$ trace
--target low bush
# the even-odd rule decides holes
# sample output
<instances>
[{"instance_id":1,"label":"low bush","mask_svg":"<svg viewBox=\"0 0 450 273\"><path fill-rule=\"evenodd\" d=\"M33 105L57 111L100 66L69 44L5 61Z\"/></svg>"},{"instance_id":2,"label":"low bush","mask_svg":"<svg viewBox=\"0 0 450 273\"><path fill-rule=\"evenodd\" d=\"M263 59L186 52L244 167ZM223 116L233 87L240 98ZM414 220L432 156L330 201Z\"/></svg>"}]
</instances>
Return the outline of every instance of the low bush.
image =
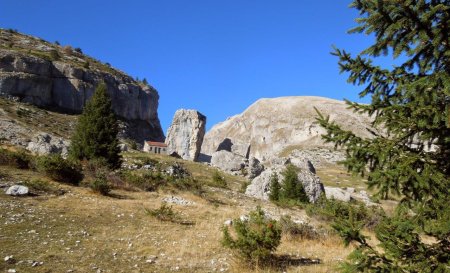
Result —
<instances>
[{"instance_id":1,"label":"low bush","mask_svg":"<svg viewBox=\"0 0 450 273\"><path fill-rule=\"evenodd\" d=\"M268 219L266 218L264 213L259 206L255 211L250 212L248 220L234 219L232 227L234 229L231 234L228 226L223 226L223 234L222 245L233 250L243 261L253 266L260 266L270 262L273 253L279 245L281 240L281 229L277 221Z\"/></svg>"},{"instance_id":2,"label":"low bush","mask_svg":"<svg viewBox=\"0 0 450 273\"><path fill-rule=\"evenodd\" d=\"M292 220L290 216L286 215L281 217L279 223L281 227L282 233L291 238L300 239L310 239L308 240L318 239L322 237L320 233L312 226L307 223L296 223Z\"/></svg>"},{"instance_id":3,"label":"low bush","mask_svg":"<svg viewBox=\"0 0 450 273\"><path fill-rule=\"evenodd\" d=\"M163 177L161 173L157 172L158 173L153 173L149 171L144 172L124 171L120 173L120 177L129 185L136 188L146 191L156 191L160 186L165 184L166 182Z\"/></svg>"},{"instance_id":4,"label":"low bush","mask_svg":"<svg viewBox=\"0 0 450 273\"><path fill-rule=\"evenodd\" d=\"M204 192L202 185L195 179L191 177L186 177L182 178L169 178L170 183L168 184L173 186L177 189L186 191L190 191L195 194L200 195Z\"/></svg>"},{"instance_id":5,"label":"low bush","mask_svg":"<svg viewBox=\"0 0 450 273\"><path fill-rule=\"evenodd\" d=\"M211 186L223 188L228 188L227 183L224 177L217 170L213 173Z\"/></svg>"},{"instance_id":6,"label":"low bush","mask_svg":"<svg viewBox=\"0 0 450 273\"><path fill-rule=\"evenodd\" d=\"M61 56L59 54L57 50L53 49L49 51L50 55L50 59L53 61L57 61L60 60Z\"/></svg>"},{"instance_id":7,"label":"low bush","mask_svg":"<svg viewBox=\"0 0 450 273\"><path fill-rule=\"evenodd\" d=\"M371 207L366 207L363 203L359 202L345 202L333 199L326 199L325 197L321 197L315 204L311 204L306 207L306 211L308 216L314 216L320 220L329 221L333 221L345 219L353 218L357 221L363 221L366 228L373 229L385 216L383 209L375 206Z\"/></svg>"},{"instance_id":8,"label":"low bush","mask_svg":"<svg viewBox=\"0 0 450 273\"><path fill-rule=\"evenodd\" d=\"M5 165L10 166L21 169L28 169L32 167L32 159L33 159L32 155L28 153L23 150L17 151L11 151L6 149L0 148L0 165Z\"/></svg>"},{"instance_id":9,"label":"low bush","mask_svg":"<svg viewBox=\"0 0 450 273\"><path fill-rule=\"evenodd\" d=\"M166 221L184 225L191 225L195 224L194 222L183 220L180 214L176 212L171 208L173 207L166 204L168 203L164 202L160 205L160 207L156 209L145 209L145 212L149 215L154 217L161 221Z\"/></svg>"},{"instance_id":10,"label":"low bush","mask_svg":"<svg viewBox=\"0 0 450 273\"><path fill-rule=\"evenodd\" d=\"M25 180L22 185L29 187L33 193L39 193L54 194L58 195L65 194L63 190L56 187L47 181L46 180L38 179L34 179L30 180Z\"/></svg>"},{"instance_id":11,"label":"low bush","mask_svg":"<svg viewBox=\"0 0 450 273\"><path fill-rule=\"evenodd\" d=\"M99 193L103 195L108 195L108 194L111 190L111 188L105 175L100 175L92 181L89 185L91 189L95 192Z\"/></svg>"},{"instance_id":12,"label":"low bush","mask_svg":"<svg viewBox=\"0 0 450 273\"><path fill-rule=\"evenodd\" d=\"M83 178L82 168L80 163L63 159L60 155L48 155L46 156L41 156L36 159L36 167L38 171L43 173L50 178L54 180L59 182L63 182L75 185L79 184Z\"/></svg>"}]
</instances>

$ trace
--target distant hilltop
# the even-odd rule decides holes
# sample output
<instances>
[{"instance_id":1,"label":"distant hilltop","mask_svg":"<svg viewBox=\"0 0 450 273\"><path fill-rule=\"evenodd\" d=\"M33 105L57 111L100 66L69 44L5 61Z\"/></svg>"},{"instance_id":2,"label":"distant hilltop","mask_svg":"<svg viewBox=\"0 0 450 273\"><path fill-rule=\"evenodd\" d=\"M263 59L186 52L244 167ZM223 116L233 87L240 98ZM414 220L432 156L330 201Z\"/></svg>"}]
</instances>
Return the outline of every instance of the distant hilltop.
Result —
<instances>
[{"instance_id":1,"label":"distant hilltop","mask_svg":"<svg viewBox=\"0 0 450 273\"><path fill-rule=\"evenodd\" d=\"M315 148L329 148L333 145L323 143L321 136L325 131L316 121L317 114L314 108L316 108L325 116L329 115L331 120L335 121L345 129L350 130L361 136L370 137L371 135L367 128L371 128L371 120L368 116L355 113L342 101L322 97L306 96L292 96L258 100L242 113L229 118L225 121L217 124L205 135L201 153L205 155L211 155L227 142L231 145L247 145L249 149L247 157L255 157L263 161L267 161L280 156L285 156L295 149L308 150Z\"/></svg>"},{"instance_id":2,"label":"distant hilltop","mask_svg":"<svg viewBox=\"0 0 450 273\"><path fill-rule=\"evenodd\" d=\"M125 123L124 134L128 137L142 143L144 139L150 140L163 141L164 137L158 116L158 106L159 96L157 91L145 81L141 82L112 67L107 63L103 63L82 53L82 49L69 46L61 46L58 42L53 43L12 30L0 29L0 96L11 97L38 106L68 113L80 113L87 100L91 97L96 87L100 81L104 81L107 85L112 101L114 111Z\"/></svg>"}]
</instances>

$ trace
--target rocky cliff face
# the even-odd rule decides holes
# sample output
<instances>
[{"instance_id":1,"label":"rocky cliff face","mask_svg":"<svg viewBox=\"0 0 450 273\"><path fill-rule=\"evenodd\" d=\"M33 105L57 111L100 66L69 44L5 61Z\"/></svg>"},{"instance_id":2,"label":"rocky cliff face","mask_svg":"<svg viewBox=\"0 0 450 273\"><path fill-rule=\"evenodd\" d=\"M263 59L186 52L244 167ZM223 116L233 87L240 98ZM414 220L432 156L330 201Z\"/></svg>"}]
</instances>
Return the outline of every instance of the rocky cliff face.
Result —
<instances>
[{"instance_id":1,"label":"rocky cliff face","mask_svg":"<svg viewBox=\"0 0 450 273\"><path fill-rule=\"evenodd\" d=\"M80 113L86 102L92 95L99 82L104 81L107 85L112 102L114 112L125 122L125 137L130 137L140 142L146 139L163 141L164 137L157 114L159 96L156 90L149 85L136 81L126 74L81 53L81 50L75 50L70 47L62 47L36 38L5 30L0 30L0 96L13 97L37 106L73 113Z\"/></svg>"},{"instance_id":2,"label":"rocky cliff face","mask_svg":"<svg viewBox=\"0 0 450 273\"><path fill-rule=\"evenodd\" d=\"M168 154L175 153L182 157L183 159L196 161L200 152L205 132L206 120L206 116L195 110L189 110L181 109L176 111L171 125L167 134L166 143L168 146Z\"/></svg>"},{"instance_id":3,"label":"rocky cliff face","mask_svg":"<svg viewBox=\"0 0 450 273\"><path fill-rule=\"evenodd\" d=\"M280 156L286 156L295 149L309 149L321 147L332 147L331 144L325 144L320 137L325 132L315 120L317 114L314 109L315 106L323 115L329 115L331 120L335 121L344 128L352 131L361 136L370 137L370 133L366 130L370 125L371 118L354 113L347 108L346 102L320 97L308 97L285 97L269 99L260 99L241 114L232 117L223 122L216 125L206 134L202 148L202 154L211 155L218 150L221 150L224 143L231 147L236 143L248 143L250 147L249 156L253 156L265 162Z\"/></svg>"}]
</instances>

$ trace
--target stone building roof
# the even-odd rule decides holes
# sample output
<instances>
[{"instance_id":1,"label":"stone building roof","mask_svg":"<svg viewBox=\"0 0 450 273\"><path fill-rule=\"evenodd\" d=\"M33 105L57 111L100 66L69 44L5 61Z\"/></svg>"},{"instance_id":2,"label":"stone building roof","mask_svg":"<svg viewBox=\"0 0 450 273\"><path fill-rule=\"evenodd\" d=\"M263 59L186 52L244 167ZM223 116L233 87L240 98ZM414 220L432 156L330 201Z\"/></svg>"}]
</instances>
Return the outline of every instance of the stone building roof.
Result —
<instances>
[{"instance_id":1,"label":"stone building roof","mask_svg":"<svg viewBox=\"0 0 450 273\"><path fill-rule=\"evenodd\" d=\"M166 147L168 146L164 143L160 142L146 141L148 145L152 146L161 147Z\"/></svg>"}]
</instances>

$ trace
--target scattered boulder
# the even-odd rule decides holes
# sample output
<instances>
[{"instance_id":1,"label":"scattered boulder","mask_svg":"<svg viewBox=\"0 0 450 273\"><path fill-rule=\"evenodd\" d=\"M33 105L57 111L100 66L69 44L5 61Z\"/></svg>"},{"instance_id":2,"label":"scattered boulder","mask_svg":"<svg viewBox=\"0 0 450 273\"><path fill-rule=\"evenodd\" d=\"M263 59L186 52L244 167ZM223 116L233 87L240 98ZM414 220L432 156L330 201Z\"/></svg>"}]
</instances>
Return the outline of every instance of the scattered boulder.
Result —
<instances>
[{"instance_id":1,"label":"scattered boulder","mask_svg":"<svg viewBox=\"0 0 450 273\"><path fill-rule=\"evenodd\" d=\"M213 154L211 158L211 164L216 167L224 171L231 172L238 172L245 168L245 163L246 161L245 157L244 157L237 155L225 150L221 150L214 153Z\"/></svg>"},{"instance_id":2,"label":"scattered boulder","mask_svg":"<svg viewBox=\"0 0 450 273\"><path fill-rule=\"evenodd\" d=\"M368 206L372 206L376 205L370 198L370 197L366 191L362 190L358 192L355 192L355 189L350 187L348 188L328 187L328 185L325 189L326 198L329 199L334 199L346 202L348 202L352 200L358 200L362 202L366 205Z\"/></svg>"},{"instance_id":3,"label":"scattered boulder","mask_svg":"<svg viewBox=\"0 0 450 273\"><path fill-rule=\"evenodd\" d=\"M169 196L164 198L163 197L163 202L179 205L184 206L194 205L195 203L195 202L187 200L181 197L177 196Z\"/></svg>"},{"instance_id":4,"label":"scattered boulder","mask_svg":"<svg viewBox=\"0 0 450 273\"><path fill-rule=\"evenodd\" d=\"M190 174L182 165L177 162L176 162L172 165L171 165L165 169L165 173L172 177L181 178L189 177L190 175Z\"/></svg>"},{"instance_id":5,"label":"scattered boulder","mask_svg":"<svg viewBox=\"0 0 450 273\"><path fill-rule=\"evenodd\" d=\"M347 191L341 188L333 187L324 187L325 191L326 198L329 199L334 199L346 202L349 202L352 198L350 192Z\"/></svg>"},{"instance_id":6,"label":"scattered boulder","mask_svg":"<svg viewBox=\"0 0 450 273\"><path fill-rule=\"evenodd\" d=\"M184 159L187 160L197 161L200 151L205 133L206 120L206 116L195 110L189 110L181 109L176 111L174 118L167 134L166 143L168 146L168 154L176 153Z\"/></svg>"},{"instance_id":7,"label":"scattered boulder","mask_svg":"<svg viewBox=\"0 0 450 273\"><path fill-rule=\"evenodd\" d=\"M316 172L316 171L311 161L305 156L295 156L297 157L293 157L289 158L289 163L301 169L307 170L315 174Z\"/></svg>"},{"instance_id":8,"label":"scattered boulder","mask_svg":"<svg viewBox=\"0 0 450 273\"><path fill-rule=\"evenodd\" d=\"M29 194L29 190L28 187L20 185L13 185L6 190L6 194L8 195L15 196L24 196Z\"/></svg>"},{"instance_id":9,"label":"scattered boulder","mask_svg":"<svg viewBox=\"0 0 450 273\"><path fill-rule=\"evenodd\" d=\"M68 153L68 149L70 142L62 138L56 137L46 133L39 133L33 137L33 138L28 144L26 148L28 150L39 155L57 154L61 154L61 156L66 157Z\"/></svg>"},{"instance_id":10,"label":"scattered boulder","mask_svg":"<svg viewBox=\"0 0 450 273\"><path fill-rule=\"evenodd\" d=\"M284 178L282 173L285 169L285 166L275 166L264 171L257 177L252 180L250 184L247 188L245 192L246 195L265 200L269 200L270 189L270 185L272 174L276 172L278 175L280 183ZM323 184L321 182L318 176L308 170L300 170L298 173L298 178L303 187L308 198L309 202L314 203L319 199L324 190Z\"/></svg>"},{"instance_id":11,"label":"scattered boulder","mask_svg":"<svg viewBox=\"0 0 450 273\"><path fill-rule=\"evenodd\" d=\"M264 171L264 167L258 159L254 157L251 157L248 161L248 169L247 174L248 172L248 178L252 179L258 176Z\"/></svg>"}]
</instances>

